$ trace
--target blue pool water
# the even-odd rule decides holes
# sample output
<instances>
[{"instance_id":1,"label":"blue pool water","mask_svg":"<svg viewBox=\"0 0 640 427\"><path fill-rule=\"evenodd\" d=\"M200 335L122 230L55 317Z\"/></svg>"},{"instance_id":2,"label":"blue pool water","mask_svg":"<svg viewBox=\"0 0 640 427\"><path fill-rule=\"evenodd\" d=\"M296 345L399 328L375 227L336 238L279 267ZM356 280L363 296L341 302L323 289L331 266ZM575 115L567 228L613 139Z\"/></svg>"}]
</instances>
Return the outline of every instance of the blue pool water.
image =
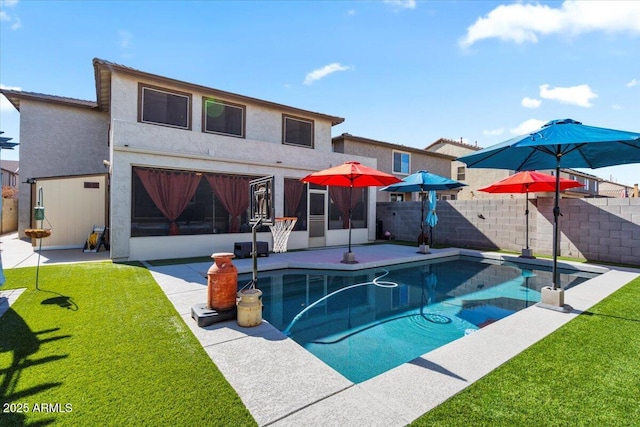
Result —
<instances>
[{"instance_id":1,"label":"blue pool water","mask_svg":"<svg viewBox=\"0 0 640 427\"><path fill-rule=\"evenodd\" d=\"M273 325L354 383L360 383L531 305L540 301L540 289L551 284L551 271L543 269L533 269L515 264L461 257L351 272L316 270L282 270L260 273L258 287L263 291L264 319ZM595 275L576 271L560 273L560 282L565 289L583 282ZM241 275L238 282L242 287L250 277Z\"/></svg>"}]
</instances>

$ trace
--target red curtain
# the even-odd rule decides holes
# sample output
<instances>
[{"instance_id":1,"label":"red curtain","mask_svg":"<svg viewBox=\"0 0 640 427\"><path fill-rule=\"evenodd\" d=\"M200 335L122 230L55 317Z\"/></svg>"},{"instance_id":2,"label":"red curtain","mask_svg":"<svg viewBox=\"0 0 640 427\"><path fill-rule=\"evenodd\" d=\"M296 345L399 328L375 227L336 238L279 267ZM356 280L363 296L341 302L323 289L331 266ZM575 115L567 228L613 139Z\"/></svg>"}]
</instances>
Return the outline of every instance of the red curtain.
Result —
<instances>
[{"instance_id":1,"label":"red curtain","mask_svg":"<svg viewBox=\"0 0 640 427\"><path fill-rule=\"evenodd\" d=\"M349 209L353 209L360 198L362 193L362 187L350 187L328 186L329 192L331 198L339 209L343 216L343 229L349 229Z\"/></svg>"},{"instance_id":2,"label":"red curtain","mask_svg":"<svg viewBox=\"0 0 640 427\"><path fill-rule=\"evenodd\" d=\"M169 235L176 235L180 234L176 221L194 195L202 177L193 172L188 172L138 168L134 168L135 171L152 200L165 217L170 221Z\"/></svg>"},{"instance_id":3,"label":"red curtain","mask_svg":"<svg viewBox=\"0 0 640 427\"><path fill-rule=\"evenodd\" d=\"M213 190L215 196L223 205L228 212L232 217L229 232L240 232L240 216L248 209L249 203L249 187L250 179L246 177L229 175L205 174L206 178Z\"/></svg>"},{"instance_id":4,"label":"red curtain","mask_svg":"<svg viewBox=\"0 0 640 427\"><path fill-rule=\"evenodd\" d=\"M296 211L301 199L303 192L305 184L297 180L289 179L285 179L284 183L284 187L286 204L285 216L289 217L293 217L297 216Z\"/></svg>"}]
</instances>

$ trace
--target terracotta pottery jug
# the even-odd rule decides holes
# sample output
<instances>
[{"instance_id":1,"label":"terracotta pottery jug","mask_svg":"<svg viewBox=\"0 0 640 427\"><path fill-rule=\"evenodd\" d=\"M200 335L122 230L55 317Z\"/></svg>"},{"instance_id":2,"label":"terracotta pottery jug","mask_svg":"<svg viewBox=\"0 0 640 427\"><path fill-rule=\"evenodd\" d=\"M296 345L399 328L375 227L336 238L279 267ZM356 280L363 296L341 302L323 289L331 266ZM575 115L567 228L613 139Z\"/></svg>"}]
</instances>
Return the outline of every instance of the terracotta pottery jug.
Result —
<instances>
[{"instance_id":1,"label":"terracotta pottery jug","mask_svg":"<svg viewBox=\"0 0 640 427\"><path fill-rule=\"evenodd\" d=\"M238 272L236 267L232 264L232 259L235 255L232 253L215 253L211 256L214 260L214 264L208 269L208 294L207 303L209 308L220 311L233 309L236 305L237 291L237 280Z\"/></svg>"}]
</instances>

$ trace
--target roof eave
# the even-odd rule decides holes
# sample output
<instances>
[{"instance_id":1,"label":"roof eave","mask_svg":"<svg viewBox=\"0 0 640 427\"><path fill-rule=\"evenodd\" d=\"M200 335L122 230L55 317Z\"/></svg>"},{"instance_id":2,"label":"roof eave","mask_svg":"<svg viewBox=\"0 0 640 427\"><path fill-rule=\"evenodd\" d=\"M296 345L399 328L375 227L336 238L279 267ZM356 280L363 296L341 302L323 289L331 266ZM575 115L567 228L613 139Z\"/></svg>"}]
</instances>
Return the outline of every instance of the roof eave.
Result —
<instances>
[{"instance_id":1,"label":"roof eave","mask_svg":"<svg viewBox=\"0 0 640 427\"><path fill-rule=\"evenodd\" d=\"M95 71L96 83L96 90L99 108L108 111L108 106L110 94L111 77L111 73L115 71L130 75L135 77L155 80L165 84L188 88L233 101L248 102L281 110L294 114L317 117L331 121L332 126L343 123L345 119L341 117L333 116L292 107L225 91L154 74L121 65L97 58L93 58L93 62Z\"/></svg>"},{"instance_id":2,"label":"roof eave","mask_svg":"<svg viewBox=\"0 0 640 427\"><path fill-rule=\"evenodd\" d=\"M47 103L83 108L96 109L97 105L94 101L90 101L71 98L67 98L44 94L4 89L0 89L0 91L19 112L20 110L20 100L29 100Z\"/></svg>"}]
</instances>

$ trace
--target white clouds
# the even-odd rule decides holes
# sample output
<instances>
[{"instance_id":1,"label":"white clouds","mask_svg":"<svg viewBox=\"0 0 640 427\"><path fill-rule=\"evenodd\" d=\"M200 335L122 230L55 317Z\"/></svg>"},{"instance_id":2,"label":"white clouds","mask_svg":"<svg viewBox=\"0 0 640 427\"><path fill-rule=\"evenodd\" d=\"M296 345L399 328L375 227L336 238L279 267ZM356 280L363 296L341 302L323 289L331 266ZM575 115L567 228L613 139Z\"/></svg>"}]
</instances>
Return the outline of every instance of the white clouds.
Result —
<instances>
[{"instance_id":1,"label":"white clouds","mask_svg":"<svg viewBox=\"0 0 640 427\"><path fill-rule=\"evenodd\" d=\"M123 49L127 49L131 48L133 37L133 35L129 32L125 30L118 30L118 37L120 45Z\"/></svg>"},{"instance_id":2,"label":"white clouds","mask_svg":"<svg viewBox=\"0 0 640 427\"><path fill-rule=\"evenodd\" d=\"M553 88L546 84L540 85L540 98L557 101L561 103L575 105L583 107L590 107L593 105L590 101L598 97L587 84L570 87L559 87Z\"/></svg>"},{"instance_id":3,"label":"white clouds","mask_svg":"<svg viewBox=\"0 0 640 427\"><path fill-rule=\"evenodd\" d=\"M529 133L539 129L548 122L540 120L534 119L529 119L520 124L516 128L510 129L510 132L515 135L521 135Z\"/></svg>"},{"instance_id":4,"label":"white clouds","mask_svg":"<svg viewBox=\"0 0 640 427\"><path fill-rule=\"evenodd\" d=\"M639 80L633 79L625 85L627 86L625 87L630 87L628 88L634 87L640 84Z\"/></svg>"},{"instance_id":5,"label":"white clouds","mask_svg":"<svg viewBox=\"0 0 640 427\"><path fill-rule=\"evenodd\" d=\"M12 30L16 30L22 27L20 18L10 14L6 12L6 9L15 7L18 3L18 0L0 0L0 21L7 22Z\"/></svg>"},{"instance_id":6,"label":"white clouds","mask_svg":"<svg viewBox=\"0 0 640 427\"><path fill-rule=\"evenodd\" d=\"M486 136L495 136L500 135L504 132L504 128L497 128L499 129L487 130L483 130L483 134Z\"/></svg>"},{"instance_id":7,"label":"white clouds","mask_svg":"<svg viewBox=\"0 0 640 427\"><path fill-rule=\"evenodd\" d=\"M537 108L541 105L541 101L537 99L533 99L528 97L524 97L521 102L521 105L526 108L533 108L533 109Z\"/></svg>"},{"instance_id":8,"label":"white clouds","mask_svg":"<svg viewBox=\"0 0 640 427\"><path fill-rule=\"evenodd\" d=\"M14 106L9 102L5 96L1 96L0 99L0 111L5 112L12 112L16 111ZM0 89L5 89L10 90L19 91L22 89L19 87L12 87L1 84L0 85Z\"/></svg>"},{"instance_id":9,"label":"white clouds","mask_svg":"<svg viewBox=\"0 0 640 427\"><path fill-rule=\"evenodd\" d=\"M634 1L588 1L566 0L560 8L553 8L545 5L516 3L499 6L467 28L467 33L459 42L460 47L468 47L483 39L497 38L504 41L511 41L519 44L527 42L536 43L539 36L558 34L572 36L595 31L631 33L636 35L640 34L640 2Z\"/></svg>"},{"instance_id":10,"label":"white clouds","mask_svg":"<svg viewBox=\"0 0 640 427\"><path fill-rule=\"evenodd\" d=\"M398 9L415 9L416 7L416 0L384 0L384 3L391 5Z\"/></svg>"},{"instance_id":11,"label":"white clouds","mask_svg":"<svg viewBox=\"0 0 640 427\"><path fill-rule=\"evenodd\" d=\"M346 71L352 68L348 66L344 66L339 63L332 63L321 68L313 70L313 71L307 74L303 83L303 84L307 85L311 85L315 81L319 80L333 73L340 71Z\"/></svg>"}]
</instances>

